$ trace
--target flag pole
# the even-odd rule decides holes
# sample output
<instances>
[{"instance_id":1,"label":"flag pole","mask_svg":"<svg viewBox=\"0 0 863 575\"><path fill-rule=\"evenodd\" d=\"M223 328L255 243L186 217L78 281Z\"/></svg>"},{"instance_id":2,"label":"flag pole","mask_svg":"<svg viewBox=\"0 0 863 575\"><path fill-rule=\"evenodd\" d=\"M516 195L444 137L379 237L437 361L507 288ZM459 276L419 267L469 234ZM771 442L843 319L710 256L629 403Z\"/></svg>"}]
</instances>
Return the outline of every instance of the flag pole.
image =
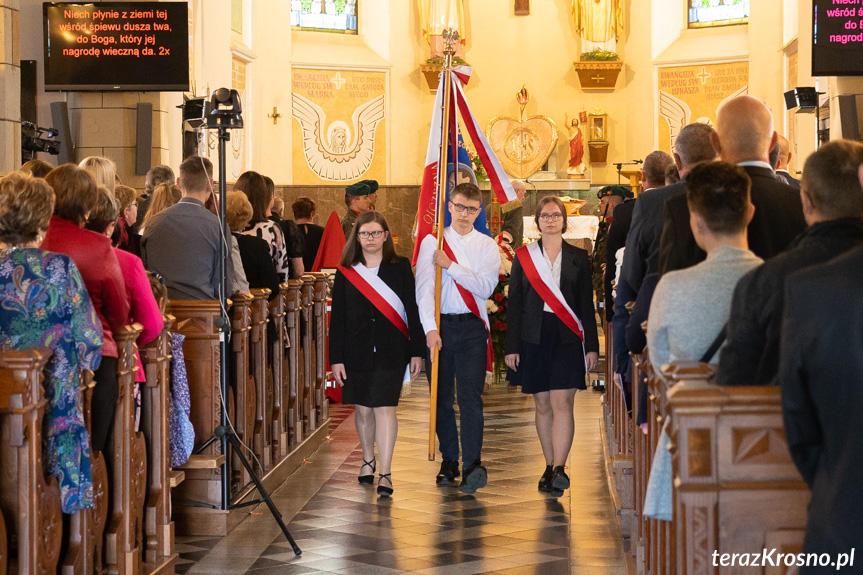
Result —
<instances>
[{"instance_id":1,"label":"flag pole","mask_svg":"<svg viewBox=\"0 0 863 575\"><path fill-rule=\"evenodd\" d=\"M442 36L444 43L444 62L439 89L444 88L441 128L440 155L438 163L436 205L436 218L434 230L437 235L437 250L443 250L443 236L446 202L447 172L447 150L449 134L451 90L452 59L459 36L458 32L448 28L443 31ZM430 416L428 461L435 461L436 418L439 370L439 351L436 346L431 352L432 360L430 379ZM440 266L435 266L435 322L440 334L441 298L442 270Z\"/></svg>"}]
</instances>

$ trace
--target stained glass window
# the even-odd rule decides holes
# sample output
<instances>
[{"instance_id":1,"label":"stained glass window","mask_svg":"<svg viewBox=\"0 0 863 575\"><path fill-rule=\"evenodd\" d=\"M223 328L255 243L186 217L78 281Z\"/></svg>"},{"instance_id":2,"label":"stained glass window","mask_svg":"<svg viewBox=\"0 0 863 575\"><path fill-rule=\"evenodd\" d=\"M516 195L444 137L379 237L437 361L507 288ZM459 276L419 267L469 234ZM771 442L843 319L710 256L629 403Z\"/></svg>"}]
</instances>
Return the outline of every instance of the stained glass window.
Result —
<instances>
[{"instance_id":1,"label":"stained glass window","mask_svg":"<svg viewBox=\"0 0 863 575\"><path fill-rule=\"evenodd\" d=\"M743 24L748 22L749 12L749 0L687 0L688 14L688 28L699 28Z\"/></svg>"},{"instance_id":2,"label":"stained glass window","mask_svg":"<svg viewBox=\"0 0 863 575\"><path fill-rule=\"evenodd\" d=\"M291 24L293 29L318 31L351 34L356 34L358 29L358 21L357 17L359 0L291 0Z\"/></svg>"}]
</instances>

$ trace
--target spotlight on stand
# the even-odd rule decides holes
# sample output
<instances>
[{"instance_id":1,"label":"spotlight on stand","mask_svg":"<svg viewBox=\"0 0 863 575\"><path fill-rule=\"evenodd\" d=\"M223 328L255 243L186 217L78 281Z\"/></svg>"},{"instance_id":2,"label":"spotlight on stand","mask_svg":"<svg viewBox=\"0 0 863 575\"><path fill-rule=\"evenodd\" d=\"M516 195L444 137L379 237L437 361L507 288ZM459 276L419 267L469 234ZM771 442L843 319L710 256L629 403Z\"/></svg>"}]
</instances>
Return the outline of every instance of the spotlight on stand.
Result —
<instances>
[{"instance_id":1,"label":"spotlight on stand","mask_svg":"<svg viewBox=\"0 0 863 575\"><path fill-rule=\"evenodd\" d=\"M210 101L211 109L206 119L208 129L243 129L242 107L239 94L236 90L224 88L220 88L213 93Z\"/></svg>"},{"instance_id":2,"label":"spotlight on stand","mask_svg":"<svg viewBox=\"0 0 863 575\"><path fill-rule=\"evenodd\" d=\"M243 446L237 438L228 418L227 404L222 404L220 425L214 430L214 434L199 447L196 453L201 453L214 443L218 442L225 457L221 467L221 504L219 509L223 511L260 503L265 503L297 556L302 553L289 532L280 513L243 452ZM220 333L220 355L227 359L227 341L230 335L230 320L227 314L227 298L231 295L227 289L227 259L229 255L227 224L225 226L226 184L226 143L230 138L230 130L243 128L242 107L237 90L222 88L213 93L210 102L211 107L205 118L205 128L218 130L218 179L219 197L218 206L220 226L226 232L219 244L220 248L219 261L220 282L218 295L221 305L221 314L217 322ZM234 456L245 468L256 487L260 497L254 500L230 503L230 473L229 466L234 458L227 456L229 445L232 449ZM228 393L227 382L227 367L222 360L219 364L220 396L223 402ZM215 507L207 503L188 502L194 505Z\"/></svg>"},{"instance_id":3,"label":"spotlight on stand","mask_svg":"<svg viewBox=\"0 0 863 575\"><path fill-rule=\"evenodd\" d=\"M816 88L812 87L797 87L784 93L786 109L790 111L796 109L796 114L808 114L815 113L816 119L817 147L821 145L826 138L825 131L822 131L820 125L820 107L819 96L825 92L818 92Z\"/></svg>"}]
</instances>

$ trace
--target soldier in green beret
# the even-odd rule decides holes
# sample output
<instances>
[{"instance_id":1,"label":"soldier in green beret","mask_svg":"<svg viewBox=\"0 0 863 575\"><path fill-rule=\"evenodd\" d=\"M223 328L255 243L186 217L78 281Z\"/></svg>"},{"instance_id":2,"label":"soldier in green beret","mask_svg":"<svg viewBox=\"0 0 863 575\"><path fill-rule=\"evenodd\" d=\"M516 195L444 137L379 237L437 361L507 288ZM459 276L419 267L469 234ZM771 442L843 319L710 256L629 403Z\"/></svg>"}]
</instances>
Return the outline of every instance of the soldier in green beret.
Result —
<instances>
[{"instance_id":1,"label":"soldier in green beret","mask_svg":"<svg viewBox=\"0 0 863 575\"><path fill-rule=\"evenodd\" d=\"M341 221L341 222L346 241L350 234L358 215L365 211L369 210L369 200L370 188L365 182L359 182L345 187L345 203L348 209L347 213Z\"/></svg>"},{"instance_id":2,"label":"soldier in green beret","mask_svg":"<svg viewBox=\"0 0 863 575\"><path fill-rule=\"evenodd\" d=\"M606 261L607 231L612 218L614 207L627 199L635 197L630 189L621 185L610 185L602 188L598 191L600 221L593 252L591 259L593 284L597 302L605 302L604 285L604 271L603 266Z\"/></svg>"},{"instance_id":3,"label":"soldier in green beret","mask_svg":"<svg viewBox=\"0 0 863 575\"><path fill-rule=\"evenodd\" d=\"M368 200L369 202L369 210L375 210L376 208L377 192L379 188L379 183L375 180L370 179L366 180L363 180L357 183L367 185L369 188Z\"/></svg>"}]
</instances>

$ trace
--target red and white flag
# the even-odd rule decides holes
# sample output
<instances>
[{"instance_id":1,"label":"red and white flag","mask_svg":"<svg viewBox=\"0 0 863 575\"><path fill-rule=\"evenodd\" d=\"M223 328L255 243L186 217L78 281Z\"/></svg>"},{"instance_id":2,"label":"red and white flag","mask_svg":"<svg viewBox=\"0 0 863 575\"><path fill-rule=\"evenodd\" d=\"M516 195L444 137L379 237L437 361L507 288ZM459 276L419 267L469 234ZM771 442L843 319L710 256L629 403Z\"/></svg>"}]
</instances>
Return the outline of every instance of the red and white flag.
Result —
<instances>
[{"instance_id":1,"label":"red and white flag","mask_svg":"<svg viewBox=\"0 0 863 575\"><path fill-rule=\"evenodd\" d=\"M437 180L440 169L441 141L442 122L446 116L452 123L450 131L454 133L456 109L461 116L471 141L479 156L491 183L492 188L502 206L518 199L507 176L467 103L464 93L463 85L469 81L472 70L469 66L458 66L453 69L451 99L451 108L446 115L442 109L444 96L443 84L441 81L436 95L424 169L418 211L416 238L412 262L416 264L420 246L424 238L433 232L437 211Z\"/></svg>"}]
</instances>

